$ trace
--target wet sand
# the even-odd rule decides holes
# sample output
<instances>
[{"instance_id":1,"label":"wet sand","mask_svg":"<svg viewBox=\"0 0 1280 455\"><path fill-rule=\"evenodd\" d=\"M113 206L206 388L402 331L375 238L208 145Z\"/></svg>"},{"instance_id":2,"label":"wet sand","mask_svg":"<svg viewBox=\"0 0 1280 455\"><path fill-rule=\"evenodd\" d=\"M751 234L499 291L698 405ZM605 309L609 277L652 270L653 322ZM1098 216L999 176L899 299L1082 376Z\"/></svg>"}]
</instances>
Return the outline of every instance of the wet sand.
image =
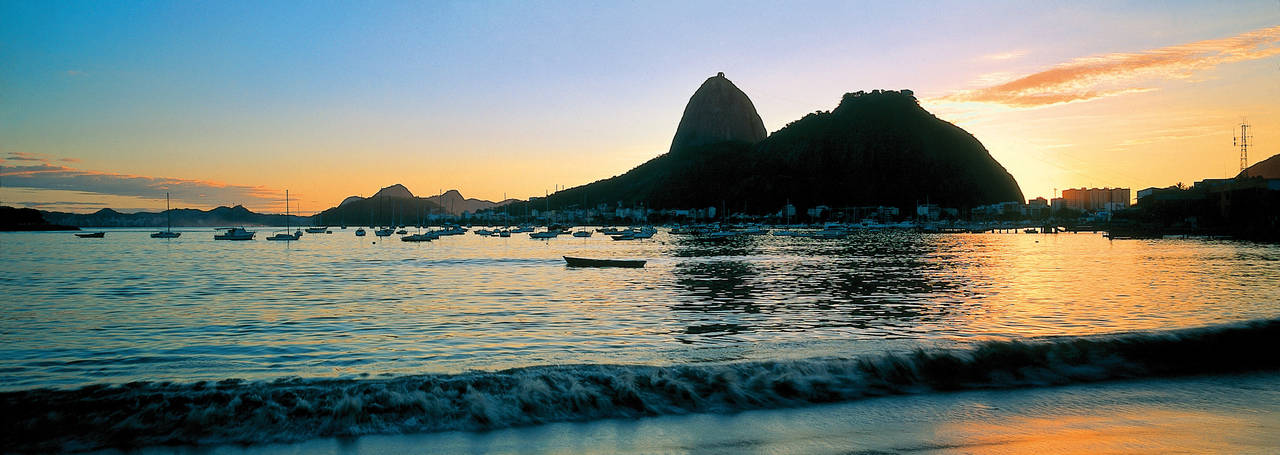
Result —
<instances>
[{"instance_id":1,"label":"wet sand","mask_svg":"<svg viewBox=\"0 0 1280 455\"><path fill-rule=\"evenodd\" d=\"M1275 453L1280 447L1280 373L1124 381L1069 386L897 396L793 409L754 411L726 415L706 414L554 424L484 432L455 432L320 439L291 444L236 446L146 448L128 453L243 454L554 453L597 454L618 453L799 453L862 454L907 453L915 454L1018 453L1058 454Z\"/></svg>"}]
</instances>

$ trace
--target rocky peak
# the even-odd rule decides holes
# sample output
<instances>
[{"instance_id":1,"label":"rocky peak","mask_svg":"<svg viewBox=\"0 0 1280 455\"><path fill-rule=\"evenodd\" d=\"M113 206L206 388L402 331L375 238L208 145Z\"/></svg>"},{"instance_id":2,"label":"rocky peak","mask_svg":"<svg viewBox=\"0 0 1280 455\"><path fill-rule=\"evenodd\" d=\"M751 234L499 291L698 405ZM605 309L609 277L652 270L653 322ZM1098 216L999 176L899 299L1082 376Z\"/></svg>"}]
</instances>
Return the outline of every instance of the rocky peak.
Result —
<instances>
[{"instance_id":1,"label":"rocky peak","mask_svg":"<svg viewBox=\"0 0 1280 455\"><path fill-rule=\"evenodd\" d=\"M406 187L401 184L395 184L381 189L371 197L376 198L384 197L391 198L414 198L414 196Z\"/></svg>"},{"instance_id":2,"label":"rocky peak","mask_svg":"<svg viewBox=\"0 0 1280 455\"><path fill-rule=\"evenodd\" d=\"M737 141L756 143L768 136L760 117L748 96L730 81L720 72L715 76L707 79L692 96L686 106L670 148L672 152L688 147L727 141Z\"/></svg>"}]
</instances>

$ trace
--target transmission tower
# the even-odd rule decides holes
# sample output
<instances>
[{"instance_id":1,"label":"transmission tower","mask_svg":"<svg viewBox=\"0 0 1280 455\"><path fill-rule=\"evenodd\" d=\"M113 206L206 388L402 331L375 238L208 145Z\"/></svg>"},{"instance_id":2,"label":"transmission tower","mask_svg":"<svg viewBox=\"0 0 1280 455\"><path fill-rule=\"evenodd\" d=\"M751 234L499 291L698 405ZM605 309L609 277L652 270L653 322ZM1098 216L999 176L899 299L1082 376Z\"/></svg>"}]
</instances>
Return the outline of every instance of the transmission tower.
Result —
<instances>
[{"instance_id":1,"label":"transmission tower","mask_svg":"<svg viewBox=\"0 0 1280 455\"><path fill-rule=\"evenodd\" d=\"M1240 149L1240 163L1241 175L1247 178L1248 176L1246 172L1248 165L1248 159L1247 154L1249 141L1252 137L1248 132L1250 125L1245 121L1240 124L1240 132L1239 136L1233 138L1233 146L1238 146Z\"/></svg>"}]
</instances>

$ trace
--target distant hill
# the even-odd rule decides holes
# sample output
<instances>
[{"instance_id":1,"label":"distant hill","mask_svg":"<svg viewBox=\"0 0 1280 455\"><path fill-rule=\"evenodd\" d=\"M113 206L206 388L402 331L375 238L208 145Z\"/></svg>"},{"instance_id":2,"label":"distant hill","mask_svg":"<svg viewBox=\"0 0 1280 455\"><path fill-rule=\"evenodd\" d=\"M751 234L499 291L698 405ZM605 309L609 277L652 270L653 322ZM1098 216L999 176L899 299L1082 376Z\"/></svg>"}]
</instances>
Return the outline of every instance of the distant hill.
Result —
<instances>
[{"instance_id":1,"label":"distant hill","mask_svg":"<svg viewBox=\"0 0 1280 455\"><path fill-rule=\"evenodd\" d=\"M1245 171L1241 172L1237 177L1247 175L1250 177L1260 177L1268 179L1280 179L1280 153L1248 167Z\"/></svg>"},{"instance_id":2,"label":"distant hill","mask_svg":"<svg viewBox=\"0 0 1280 455\"><path fill-rule=\"evenodd\" d=\"M0 206L0 231L43 231L66 230L78 230L78 227L53 224L48 222L38 210L29 208L16 208L8 206Z\"/></svg>"},{"instance_id":3,"label":"distant hill","mask_svg":"<svg viewBox=\"0 0 1280 455\"><path fill-rule=\"evenodd\" d=\"M209 210L187 209L172 209L167 212L149 212L123 213L107 208L88 214L42 211L43 217L53 223L82 227L150 227L165 226L168 218L167 213L172 213L173 226L190 227L254 226L264 226L285 225L285 215L255 213L240 205L233 207L222 206ZM300 226L310 225L312 220L308 217L291 216L288 224Z\"/></svg>"},{"instance_id":4,"label":"distant hill","mask_svg":"<svg viewBox=\"0 0 1280 455\"><path fill-rule=\"evenodd\" d=\"M878 91L847 93L833 111L811 113L760 141L743 140L682 144L678 134L671 151L655 158L622 175L555 193L547 199L529 203L535 209L604 204L641 205L659 209L727 206L730 211L761 214L777 212L788 200L800 208L822 204L834 207L885 205L911 209L918 203L930 202L947 207L963 208L1008 201L1023 201L1023 195L1014 179L973 136L957 126L940 120L921 107L911 91Z\"/></svg>"},{"instance_id":5,"label":"distant hill","mask_svg":"<svg viewBox=\"0 0 1280 455\"><path fill-rule=\"evenodd\" d=\"M337 206L323 211L317 216L327 224L333 225L344 223L355 225L417 224L418 220L445 213L456 216L466 212L474 213L478 210L493 208L512 201L494 202L485 200L464 198L458 190L450 190L441 195L426 197L415 196L404 185L396 184L381 189L371 197L349 196Z\"/></svg>"}]
</instances>

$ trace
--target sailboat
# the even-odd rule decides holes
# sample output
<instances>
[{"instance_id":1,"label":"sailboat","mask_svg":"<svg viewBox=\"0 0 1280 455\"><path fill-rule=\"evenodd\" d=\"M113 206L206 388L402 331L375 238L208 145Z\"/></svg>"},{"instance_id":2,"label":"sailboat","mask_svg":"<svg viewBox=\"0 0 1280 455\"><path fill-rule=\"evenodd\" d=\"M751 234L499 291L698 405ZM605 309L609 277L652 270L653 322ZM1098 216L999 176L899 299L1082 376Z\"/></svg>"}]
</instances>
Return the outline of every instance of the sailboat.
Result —
<instances>
[{"instance_id":1,"label":"sailboat","mask_svg":"<svg viewBox=\"0 0 1280 455\"><path fill-rule=\"evenodd\" d=\"M329 232L327 225L323 225L323 221L322 214L317 215L313 215L313 226L306 228L306 233L325 233ZM314 220L318 216L320 217L320 221L319 225L314 225L317 224Z\"/></svg>"},{"instance_id":2,"label":"sailboat","mask_svg":"<svg viewBox=\"0 0 1280 455\"><path fill-rule=\"evenodd\" d=\"M177 238L182 234L179 232L172 232L172 226L171 213L169 201L170 194L166 192L166 204L167 228L165 231L155 232L150 235L151 238Z\"/></svg>"},{"instance_id":3,"label":"sailboat","mask_svg":"<svg viewBox=\"0 0 1280 455\"><path fill-rule=\"evenodd\" d=\"M289 205L288 190L286 190L286 212L285 216L286 226L285 232L279 233L266 238L269 240L290 241L297 240L301 237L301 231L292 234L288 232L290 228L289 221Z\"/></svg>"}]
</instances>

